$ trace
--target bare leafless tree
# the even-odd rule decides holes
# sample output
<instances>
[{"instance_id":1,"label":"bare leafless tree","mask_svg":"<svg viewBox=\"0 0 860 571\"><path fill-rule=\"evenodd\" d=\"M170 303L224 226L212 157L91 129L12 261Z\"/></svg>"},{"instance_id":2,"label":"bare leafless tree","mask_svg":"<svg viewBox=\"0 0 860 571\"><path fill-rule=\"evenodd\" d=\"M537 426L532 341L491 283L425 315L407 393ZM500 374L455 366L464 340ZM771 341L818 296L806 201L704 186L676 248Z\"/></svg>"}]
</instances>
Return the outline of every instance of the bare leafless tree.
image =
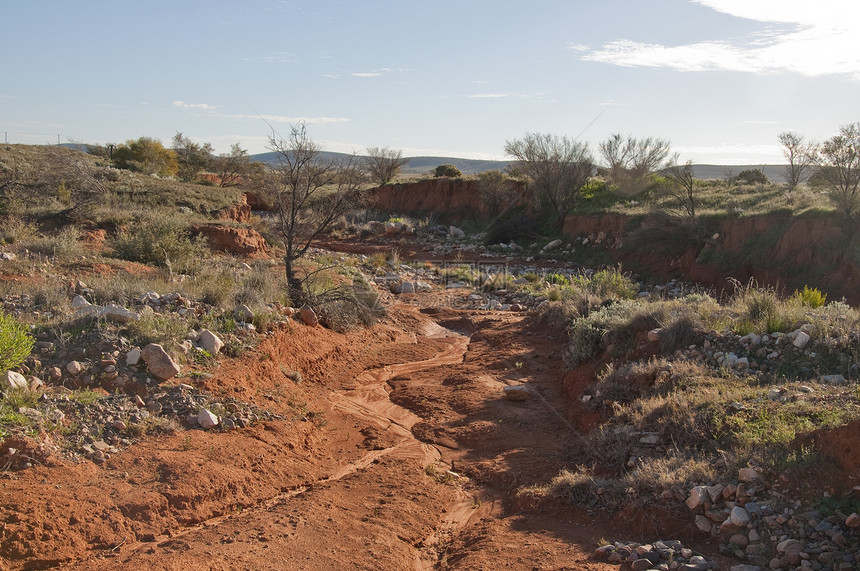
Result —
<instances>
[{"instance_id":1,"label":"bare leafless tree","mask_svg":"<svg viewBox=\"0 0 860 571\"><path fill-rule=\"evenodd\" d=\"M277 163L273 168L268 179L268 190L278 209L279 231L284 241L285 249L284 259L290 297L294 303L305 303L308 298L305 288L305 279L297 272L296 262L306 255L311 246L330 226L334 220L354 207L358 202L365 184L366 177L359 160L354 155L343 157L324 157L320 146L309 138L305 124L301 123L292 127L286 140L274 133L270 136L268 148L277 154Z\"/></svg>"},{"instance_id":2,"label":"bare leafless tree","mask_svg":"<svg viewBox=\"0 0 860 571\"><path fill-rule=\"evenodd\" d=\"M824 142L819 148L820 166L820 174L827 185L831 200L842 212L846 218L852 219L860 213L860 122L841 126L838 134Z\"/></svg>"},{"instance_id":3,"label":"bare leafless tree","mask_svg":"<svg viewBox=\"0 0 860 571\"><path fill-rule=\"evenodd\" d=\"M404 159L400 150L391 149L387 147L382 148L378 147L371 147L366 149L366 155L364 158L365 167L371 181L381 186L387 184L397 176L402 168L409 161L405 157Z\"/></svg>"},{"instance_id":4,"label":"bare leafless tree","mask_svg":"<svg viewBox=\"0 0 860 571\"><path fill-rule=\"evenodd\" d=\"M696 181L693 175L692 160L681 164L677 154L669 160L668 165L662 172L669 182L664 191L674 200L678 209L684 214L685 218L690 225L695 225L696 221L698 201L696 194Z\"/></svg>"},{"instance_id":5,"label":"bare leafless tree","mask_svg":"<svg viewBox=\"0 0 860 571\"><path fill-rule=\"evenodd\" d=\"M221 187L227 187L236 185L248 174L251 162L247 150L241 148L239 142L232 145L229 153L222 154L213 161L213 166Z\"/></svg>"},{"instance_id":6,"label":"bare leafless tree","mask_svg":"<svg viewBox=\"0 0 860 571\"><path fill-rule=\"evenodd\" d=\"M593 172L593 159L587 144L551 134L527 133L523 138L505 142L505 152L516 159L509 167L512 174L525 178L531 187L536 200L551 211L555 219L554 226L556 231L561 232L567 215L581 198L582 192Z\"/></svg>"},{"instance_id":7,"label":"bare leafless tree","mask_svg":"<svg viewBox=\"0 0 860 571\"><path fill-rule=\"evenodd\" d=\"M816 145L812 142L805 141L803 136L792 132L783 132L778 135L780 142L783 146L783 153L788 161L785 170L789 193L795 189L808 178L815 166L817 161Z\"/></svg>"},{"instance_id":8,"label":"bare leafless tree","mask_svg":"<svg viewBox=\"0 0 860 571\"><path fill-rule=\"evenodd\" d=\"M630 195L645 189L645 177L659 169L670 152L670 144L668 140L650 137L639 139L629 136L625 139L619 133L610 135L607 140L599 144L600 153L604 161L608 178L623 193Z\"/></svg>"}]
</instances>

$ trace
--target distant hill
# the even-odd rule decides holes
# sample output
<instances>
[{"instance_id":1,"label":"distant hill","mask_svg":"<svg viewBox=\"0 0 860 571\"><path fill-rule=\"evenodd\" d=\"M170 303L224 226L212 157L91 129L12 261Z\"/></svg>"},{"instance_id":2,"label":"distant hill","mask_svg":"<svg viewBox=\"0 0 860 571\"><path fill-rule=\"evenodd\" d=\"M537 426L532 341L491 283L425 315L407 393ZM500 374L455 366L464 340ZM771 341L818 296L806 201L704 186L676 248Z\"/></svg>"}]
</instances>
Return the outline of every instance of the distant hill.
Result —
<instances>
[{"instance_id":1,"label":"distant hill","mask_svg":"<svg viewBox=\"0 0 860 571\"><path fill-rule=\"evenodd\" d=\"M409 157L408 161L402 170L406 174L424 174L442 164L450 164L455 166L464 174L474 174L490 170L503 170L511 161L501 161L466 159L447 157L436 157L422 156L420 157ZM277 153L269 152L251 155L250 159L268 164L274 164L277 160ZM320 153L323 157L342 157L347 155L340 153L324 151Z\"/></svg>"},{"instance_id":2,"label":"distant hill","mask_svg":"<svg viewBox=\"0 0 860 571\"><path fill-rule=\"evenodd\" d=\"M425 174L442 164L450 164L455 166L465 175L471 175L490 170L504 170L512 161L504 161L468 159L449 157L417 156L409 158L401 172L412 175ZM751 169L762 170L772 183L786 183L785 165L752 164L748 165L729 165L695 164L693 168L694 176L699 179L725 179L736 175L742 171ZM253 160L273 165L277 160L277 153L267 152L249 156ZM87 152L87 145L78 143L64 143L63 146L84 152ZM319 153L324 157L343 157L347 154L325 151Z\"/></svg>"},{"instance_id":3,"label":"distant hill","mask_svg":"<svg viewBox=\"0 0 860 571\"><path fill-rule=\"evenodd\" d=\"M504 170L512 161L477 160L448 157L419 156L409 158L403 169L403 174L425 174L442 164L450 164L456 166L465 176L491 170ZM771 181L777 183L786 182L784 170L785 165L766 165L762 164L742 165L721 165L699 164L693 166L694 176L699 179L724 179L736 175L742 171L750 169L762 170ZM276 153L270 152L252 155L250 159L270 164L276 162ZM346 156L342 153L322 152L322 156Z\"/></svg>"}]
</instances>

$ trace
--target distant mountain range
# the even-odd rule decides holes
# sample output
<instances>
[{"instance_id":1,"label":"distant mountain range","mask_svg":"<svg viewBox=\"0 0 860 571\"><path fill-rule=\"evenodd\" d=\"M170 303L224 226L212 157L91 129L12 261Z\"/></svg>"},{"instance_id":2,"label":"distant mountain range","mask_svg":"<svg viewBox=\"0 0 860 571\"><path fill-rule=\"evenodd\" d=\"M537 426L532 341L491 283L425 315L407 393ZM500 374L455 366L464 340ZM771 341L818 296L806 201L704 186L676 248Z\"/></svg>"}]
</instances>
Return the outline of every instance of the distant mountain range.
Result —
<instances>
[{"instance_id":1,"label":"distant mountain range","mask_svg":"<svg viewBox=\"0 0 860 571\"><path fill-rule=\"evenodd\" d=\"M418 156L420 157L409 157L408 161L402 170L403 174L424 174L434 170L438 165L449 164L456 166L465 176L491 170L504 170L512 161L481 160L444 157ZM786 183L785 170L785 165L752 164L748 165L723 165L697 164L693 166L694 176L699 179L723 179L732 177L744 170L762 170L771 181L777 183ZM250 159L270 164L276 163L277 154L271 152L252 155ZM322 152L322 156L346 156L342 153Z\"/></svg>"},{"instance_id":2,"label":"distant mountain range","mask_svg":"<svg viewBox=\"0 0 860 571\"><path fill-rule=\"evenodd\" d=\"M455 166L465 175L471 175L490 170L504 170L512 161L477 160L448 157L419 156L410 158L402 170L404 174L415 175L426 174L443 164L450 164ZM725 179L736 175L742 171L750 169L762 170L773 183L786 183L785 165L752 164L748 165L723 165L697 164L693 166L694 176L699 179ZM270 164L277 162L277 153L267 152L249 156L252 160ZM86 145L73 143L67 143L62 145L86 152ZM343 157L347 155L341 153L323 151L319 153L324 157Z\"/></svg>"}]
</instances>

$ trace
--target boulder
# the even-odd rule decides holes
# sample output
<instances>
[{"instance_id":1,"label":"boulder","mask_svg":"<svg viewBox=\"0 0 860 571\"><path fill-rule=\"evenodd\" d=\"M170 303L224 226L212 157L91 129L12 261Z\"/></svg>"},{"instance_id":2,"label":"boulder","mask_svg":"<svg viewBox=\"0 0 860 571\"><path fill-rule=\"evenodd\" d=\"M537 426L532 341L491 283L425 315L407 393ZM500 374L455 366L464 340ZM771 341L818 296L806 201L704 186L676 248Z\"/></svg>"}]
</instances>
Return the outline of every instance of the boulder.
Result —
<instances>
[{"instance_id":1,"label":"boulder","mask_svg":"<svg viewBox=\"0 0 860 571\"><path fill-rule=\"evenodd\" d=\"M139 363L141 356L141 350L138 348L133 348L126 353L126 366L135 366Z\"/></svg>"},{"instance_id":2,"label":"boulder","mask_svg":"<svg viewBox=\"0 0 860 571\"><path fill-rule=\"evenodd\" d=\"M101 309L101 315L110 320L119 323L127 323L131 321L135 321L140 320L140 314L129 310L115 304L108 304Z\"/></svg>"},{"instance_id":3,"label":"boulder","mask_svg":"<svg viewBox=\"0 0 860 571\"><path fill-rule=\"evenodd\" d=\"M239 321L244 322L251 322L253 319L253 313L251 309L246 305L243 304L238 306L234 309L234 314Z\"/></svg>"},{"instance_id":4,"label":"boulder","mask_svg":"<svg viewBox=\"0 0 860 571\"><path fill-rule=\"evenodd\" d=\"M86 307L92 304L81 295L75 295L71 302L71 307L76 310L81 308Z\"/></svg>"},{"instance_id":5,"label":"boulder","mask_svg":"<svg viewBox=\"0 0 860 571\"><path fill-rule=\"evenodd\" d=\"M562 245L562 240L558 239L557 239L550 242L544 246L543 250L545 251L549 251L554 249Z\"/></svg>"},{"instance_id":6,"label":"boulder","mask_svg":"<svg viewBox=\"0 0 860 571\"><path fill-rule=\"evenodd\" d=\"M2 389L28 389L28 384L26 378L21 374L14 371L8 370L3 374L2 381Z\"/></svg>"},{"instance_id":7,"label":"boulder","mask_svg":"<svg viewBox=\"0 0 860 571\"><path fill-rule=\"evenodd\" d=\"M197 421L201 428L206 429L212 428L218 425L219 421L218 416L206 409L201 409L197 416Z\"/></svg>"},{"instance_id":8,"label":"boulder","mask_svg":"<svg viewBox=\"0 0 860 571\"><path fill-rule=\"evenodd\" d=\"M147 370L157 379L163 381L168 380L176 376L180 373L180 368L167 353L161 345L153 343L145 346L141 352L141 357L147 365Z\"/></svg>"},{"instance_id":9,"label":"boulder","mask_svg":"<svg viewBox=\"0 0 860 571\"><path fill-rule=\"evenodd\" d=\"M806 333L802 331L798 331L792 343L796 348L801 349L806 347L810 340L810 336Z\"/></svg>"},{"instance_id":10,"label":"boulder","mask_svg":"<svg viewBox=\"0 0 860 571\"><path fill-rule=\"evenodd\" d=\"M686 502L686 504L690 510L694 510L705 505L705 504L709 503L710 497L708 493L708 488L705 486L695 486L690 490L690 494Z\"/></svg>"},{"instance_id":11,"label":"boulder","mask_svg":"<svg viewBox=\"0 0 860 571\"><path fill-rule=\"evenodd\" d=\"M396 293L401 294L408 294L415 293L415 288L413 282L406 281L399 284L396 289Z\"/></svg>"},{"instance_id":12,"label":"boulder","mask_svg":"<svg viewBox=\"0 0 860 571\"><path fill-rule=\"evenodd\" d=\"M454 238L460 239L464 239L466 236L465 232L461 229L455 226L449 226L449 235Z\"/></svg>"},{"instance_id":13,"label":"boulder","mask_svg":"<svg viewBox=\"0 0 860 571\"><path fill-rule=\"evenodd\" d=\"M507 399L513 401L524 401L529 399L530 393L527 387L522 385L504 386L504 394Z\"/></svg>"},{"instance_id":14,"label":"boulder","mask_svg":"<svg viewBox=\"0 0 860 571\"><path fill-rule=\"evenodd\" d=\"M66 370L70 375L76 375L80 374L83 370L83 366L80 362L76 361L72 361L66 364Z\"/></svg>"},{"instance_id":15,"label":"boulder","mask_svg":"<svg viewBox=\"0 0 860 571\"><path fill-rule=\"evenodd\" d=\"M300 308L298 313L299 321L305 325L310 326L315 326L319 323L317 315L311 307L305 304L302 308Z\"/></svg>"},{"instance_id":16,"label":"boulder","mask_svg":"<svg viewBox=\"0 0 860 571\"><path fill-rule=\"evenodd\" d=\"M199 334L197 341L200 347L206 351L211 355L216 355L224 345L223 341L216 335L207 329L202 329Z\"/></svg>"}]
</instances>

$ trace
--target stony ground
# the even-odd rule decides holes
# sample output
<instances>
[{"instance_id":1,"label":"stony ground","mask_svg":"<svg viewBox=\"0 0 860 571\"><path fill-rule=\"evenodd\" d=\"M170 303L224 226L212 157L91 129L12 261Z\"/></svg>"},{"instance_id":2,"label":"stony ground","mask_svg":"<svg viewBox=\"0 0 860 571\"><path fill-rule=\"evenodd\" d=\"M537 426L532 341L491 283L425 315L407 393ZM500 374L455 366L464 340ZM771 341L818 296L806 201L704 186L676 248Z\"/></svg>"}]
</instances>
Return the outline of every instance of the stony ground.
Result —
<instances>
[{"instance_id":1,"label":"stony ground","mask_svg":"<svg viewBox=\"0 0 860 571\"><path fill-rule=\"evenodd\" d=\"M429 275L419 267L405 265L376 280L390 313L373 328L342 334L287 318L239 357L223 357L211 374L196 374L159 382L127 360L127 348L97 345L66 349L55 364L61 379L85 380L84 385L113 382L131 390L86 403L57 388L28 413L36 423L64 427L40 439L18 436L5 440L0 458L0 565L11 569L60 567L85 569L146 568L255 569L265 567L326 570L338 566L372 569L616 569L621 562L635 569L728 569L738 565L791 569L854 569L857 564L857 519L848 513L809 510L793 484L769 473L739 474L737 479L679 491L655 512L582 509L553 501L531 501L516 492L524 487L545 484L568 463L566 443L593 427L600 417L583 396L594 375L575 381L561 363L565 332L549 329L529 317L536 300L499 293L479 293L453 279ZM796 335L780 339L719 335L676 356L763 372L783 358L811 359ZM844 474L856 473L856 457L850 455L856 430L821 443L847 462ZM140 303L157 311L196 311L194 302L157 304L151 298ZM668 284L666 295L681 294L682 284ZM202 410L214 415L219 424L206 423ZM838 388L845 382L834 375L827 382ZM781 391L773 399L793 397Z\"/></svg>"}]
</instances>

